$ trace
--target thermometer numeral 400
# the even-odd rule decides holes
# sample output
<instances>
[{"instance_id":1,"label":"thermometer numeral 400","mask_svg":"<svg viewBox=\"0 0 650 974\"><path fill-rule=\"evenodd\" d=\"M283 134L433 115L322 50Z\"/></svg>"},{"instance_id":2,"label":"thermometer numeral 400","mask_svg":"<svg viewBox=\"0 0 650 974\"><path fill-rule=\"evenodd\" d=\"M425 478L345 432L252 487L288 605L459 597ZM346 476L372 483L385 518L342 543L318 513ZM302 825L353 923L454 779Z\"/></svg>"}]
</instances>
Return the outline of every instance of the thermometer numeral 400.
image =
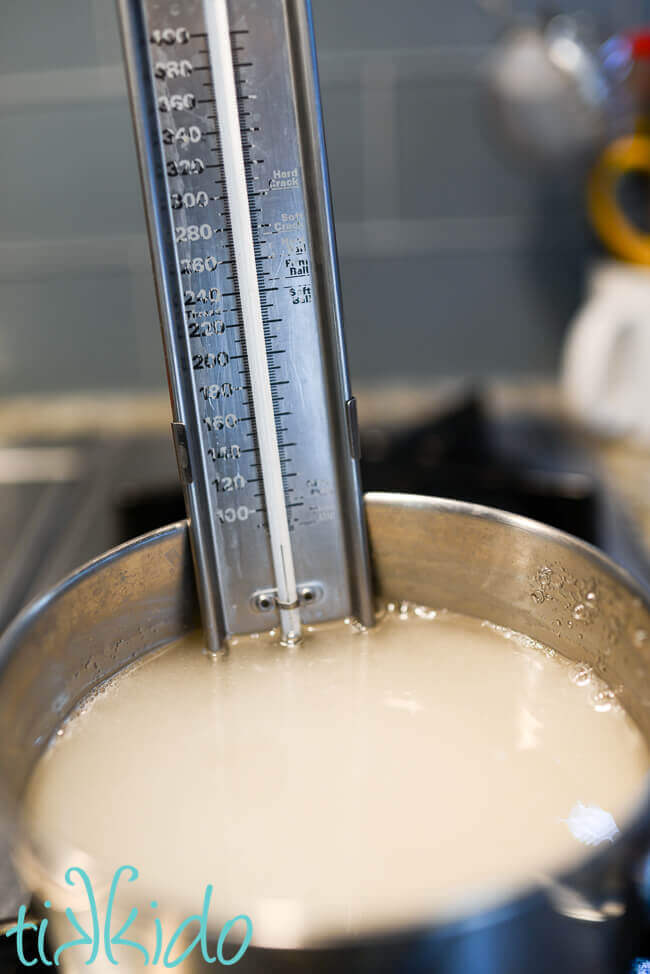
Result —
<instances>
[{"instance_id":1,"label":"thermometer numeral 400","mask_svg":"<svg viewBox=\"0 0 650 974\"><path fill-rule=\"evenodd\" d=\"M150 43L157 45L164 45L187 44L190 40L190 32L183 26L178 28L174 28L156 29L151 32L150 39Z\"/></svg>"}]
</instances>

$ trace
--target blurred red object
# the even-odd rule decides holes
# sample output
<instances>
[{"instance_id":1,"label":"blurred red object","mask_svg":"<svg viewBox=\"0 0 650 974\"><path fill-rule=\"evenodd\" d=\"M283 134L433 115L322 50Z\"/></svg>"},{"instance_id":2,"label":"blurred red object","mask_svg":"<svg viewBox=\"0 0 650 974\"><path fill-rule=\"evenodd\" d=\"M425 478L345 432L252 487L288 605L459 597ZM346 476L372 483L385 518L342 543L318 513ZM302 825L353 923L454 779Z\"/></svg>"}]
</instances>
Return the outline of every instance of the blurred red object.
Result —
<instances>
[{"instance_id":1,"label":"blurred red object","mask_svg":"<svg viewBox=\"0 0 650 974\"><path fill-rule=\"evenodd\" d=\"M627 35L631 46L631 52L633 60L645 60L650 59L650 28L633 32Z\"/></svg>"}]
</instances>

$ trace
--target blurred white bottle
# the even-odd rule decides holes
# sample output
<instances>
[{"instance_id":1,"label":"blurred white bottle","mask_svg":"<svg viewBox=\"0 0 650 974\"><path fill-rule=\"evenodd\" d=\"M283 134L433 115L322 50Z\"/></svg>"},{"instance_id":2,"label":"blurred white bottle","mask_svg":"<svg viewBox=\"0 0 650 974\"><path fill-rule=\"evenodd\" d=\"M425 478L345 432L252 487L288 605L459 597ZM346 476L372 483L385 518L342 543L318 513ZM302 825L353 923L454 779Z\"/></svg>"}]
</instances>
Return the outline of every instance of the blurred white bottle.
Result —
<instances>
[{"instance_id":1,"label":"blurred white bottle","mask_svg":"<svg viewBox=\"0 0 650 974\"><path fill-rule=\"evenodd\" d=\"M650 268L616 261L605 261L594 266L588 285L587 298L570 325L565 344L561 373L561 381L567 404L578 419L596 432L611 435L629 435L650 442Z\"/></svg>"}]
</instances>

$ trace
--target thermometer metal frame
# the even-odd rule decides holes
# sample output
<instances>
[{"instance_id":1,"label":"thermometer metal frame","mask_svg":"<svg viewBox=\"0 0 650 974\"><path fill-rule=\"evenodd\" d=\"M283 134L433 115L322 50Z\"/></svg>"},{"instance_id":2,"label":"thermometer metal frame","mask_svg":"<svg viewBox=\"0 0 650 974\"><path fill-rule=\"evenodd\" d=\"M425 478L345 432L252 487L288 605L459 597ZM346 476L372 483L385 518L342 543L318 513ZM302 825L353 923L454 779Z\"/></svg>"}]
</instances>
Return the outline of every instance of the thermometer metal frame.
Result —
<instances>
[{"instance_id":1,"label":"thermometer metal frame","mask_svg":"<svg viewBox=\"0 0 650 974\"><path fill-rule=\"evenodd\" d=\"M118 0L118 5L173 414L172 428L188 515L201 613L211 650L220 649L229 635L273 628L279 618L242 316L204 6L213 0ZM228 0L227 5L251 225L275 423L302 621L308 624L351 615L369 627L374 621L370 565L360 485L356 403L350 392L341 319L340 292L311 15L309 0Z\"/></svg>"}]
</instances>

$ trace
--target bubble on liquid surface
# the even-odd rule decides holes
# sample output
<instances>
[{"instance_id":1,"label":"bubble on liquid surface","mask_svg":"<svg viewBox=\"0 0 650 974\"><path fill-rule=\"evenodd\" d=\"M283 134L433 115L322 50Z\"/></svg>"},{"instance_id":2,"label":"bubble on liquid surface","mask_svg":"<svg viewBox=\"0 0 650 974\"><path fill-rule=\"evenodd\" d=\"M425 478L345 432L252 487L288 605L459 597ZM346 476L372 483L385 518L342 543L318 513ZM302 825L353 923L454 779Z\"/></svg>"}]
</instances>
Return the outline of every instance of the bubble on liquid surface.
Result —
<instances>
[{"instance_id":1,"label":"bubble on liquid surface","mask_svg":"<svg viewBox=\"0 0 650 974\"><path fill-rule=\"evenodd\" d=\"M571 667L569 673L571 681L578 686L585 686L590 683L592 675L592 669L587 663L577 663Z\"/></svg>"},{"instance_id":2,"label":"bubble on liquid surface","mask_svg":"<svg viewBox=\"0 0 650 974\"><path fill-rule=\"evenodd\" d=\"M595 692L591 698L591 702L595 710L599 712L607 712L612 709L616 702L615 693L610 689L604 688Z\"/></svg>"},{"instance_id":3,"label":"bubble on liquid surface","mask_svg":"<svg viewBox=\"0 0 650 974\"><path fill-rule=\"evenodd\" d=\"M580 620L584 619L586 612L585 606L583 603L579 603L574 607L573 612L573 616L575 620Z\"/></svg>"},{"instance_id":4,"label":"bubble on liquid surface","mask_svg":"<svg viewBox=\"0 0 650 974\"><path fill-rule=\"evenodd\" d=\"M425 606L416 606L414 609L414 614L418 617L427 620L432 620L436 618L438 614L437 610L431 609Z\"/></svg>"},{"instance_id":5,"label":"bubble on liquid surface","mask_svg":"<svg viewBox=\"0 0 650 974\"><path fill-rule=\"evenodd\" d=\"M531 593L531 597L537 604L541 604L545 601L545 597L544 593L540 590L536 590Z\"/></svg>"},{"instance_id":6,"label":"bubble on liquid surface","mask_svg":"<svg viewBox=\"0 0 650 974\"><path fill-rule=\"evenodd\" d=\"M595 608L596 598L596 594L593 590L587 593L586 599L588 607Z\"/></svg>"},{"instance_id":7,"label":"bubble on liquid surface","mask_svg":"<svg viewBox=\"0 0 650 974\"><path fill-rule=\"evenodd\" d=\"M515 631L503 626L493 623L488 620L482 620L481 627L489 629L506 639L513 642L523 649L532 650L537 652L541 652L549 658L553 658L557 652L551 648L524 634Z\"/></svg>"},{"instance_id":8,"label":"bubble on liquid surface","mask_svg":"<svg viewBox=\"0 0 650 974\"><path fill-rule=\"evenodd\" d=\"M506 627L493 623L488 620L484 620L480 623L483 628L487 628L507 639L512 639L514 635L514 632Z\"/></svg>"},{"instance_id":9,"label":"bubble on liquid surface","mask_svg":"<svg viewBox=\"0 0 650 974\"><path fill-rule=\"evenodd\" d=\"M642 629L637 629L634 634L634 643L639 649L646 643L648 638L648 634L646 630Z\"/></svg>"}]
</instances>

